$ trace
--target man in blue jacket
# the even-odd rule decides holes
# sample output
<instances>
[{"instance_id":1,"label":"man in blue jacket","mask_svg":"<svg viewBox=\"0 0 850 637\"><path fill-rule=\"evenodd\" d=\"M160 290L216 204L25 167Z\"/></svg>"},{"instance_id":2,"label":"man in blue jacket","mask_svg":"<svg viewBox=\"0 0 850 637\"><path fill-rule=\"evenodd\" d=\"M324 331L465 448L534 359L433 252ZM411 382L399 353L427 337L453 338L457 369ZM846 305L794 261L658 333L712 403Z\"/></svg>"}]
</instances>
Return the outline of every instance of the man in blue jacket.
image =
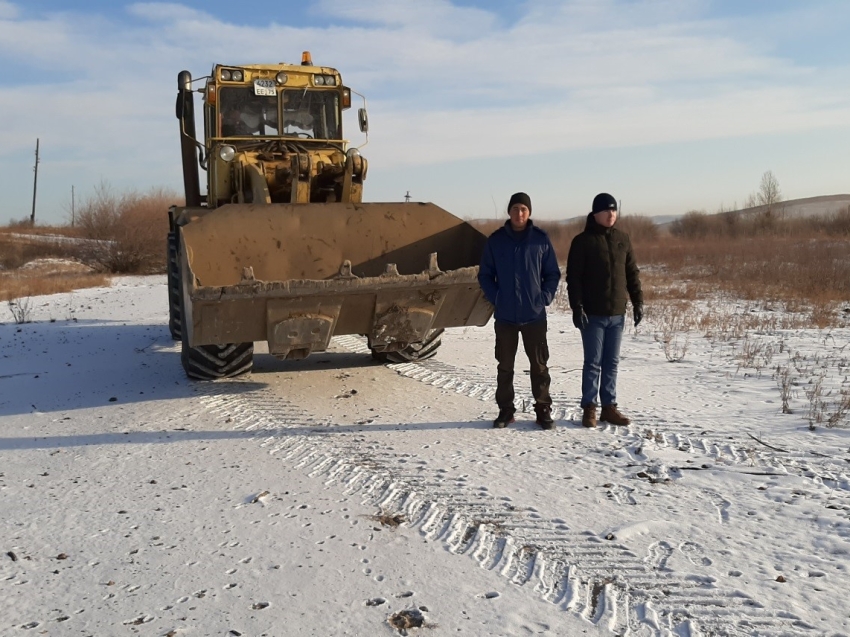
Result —
<instances>
[{"instance_id":1,"label":"man in blue jacket","mask_svg":"<svg viewBox=\"0 0 850 637\"><path fill-rule=\"evenodd\" d=\"M503 428L514 421L515 412L513 379L516 354L520 333L529 360L531 387L535 402L536 422L544 429L552 429L554 423L551 415L550 378L547 365L549 356L546 334L547 330L546 307L553 301L561 276L553 246L546 232L531 223L531 199L525 192L512 194L508 207L509 220L490 236L485 246L479 271L479 283L486 297L495 307L496 358L498 362L496 400L499 412L493 427Z\"/></svg>"}]
</instances>

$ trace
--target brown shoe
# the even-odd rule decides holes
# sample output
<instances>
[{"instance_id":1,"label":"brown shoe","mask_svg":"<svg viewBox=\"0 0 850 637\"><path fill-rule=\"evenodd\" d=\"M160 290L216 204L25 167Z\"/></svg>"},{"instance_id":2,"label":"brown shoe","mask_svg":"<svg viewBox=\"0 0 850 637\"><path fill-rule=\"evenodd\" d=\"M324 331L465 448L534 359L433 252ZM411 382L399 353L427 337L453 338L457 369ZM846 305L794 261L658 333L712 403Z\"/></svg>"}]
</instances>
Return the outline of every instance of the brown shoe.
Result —
<instances>
[{"instance_id":1,"label":"brown shoe","mask_svg":"<svg viewBox=\"0 0 850 637\"><path fill-rule=\"evenodd\" d=\"M583 407L582 425L587 428L594 428L597 426L596 405L590 405Z\"/></svg>"},{"instance_id":2,"label":"brown shoe","mask_svg":"<svg viewBox=\"0 0 850 637\"><path fill-rule=\"evenodd\" d=\"M605 406L603 405L600 416L600 420L618 426L626 426L630 424L630 419L621 414L618 410L616 404Z\"/></svg>"}]
</instances>

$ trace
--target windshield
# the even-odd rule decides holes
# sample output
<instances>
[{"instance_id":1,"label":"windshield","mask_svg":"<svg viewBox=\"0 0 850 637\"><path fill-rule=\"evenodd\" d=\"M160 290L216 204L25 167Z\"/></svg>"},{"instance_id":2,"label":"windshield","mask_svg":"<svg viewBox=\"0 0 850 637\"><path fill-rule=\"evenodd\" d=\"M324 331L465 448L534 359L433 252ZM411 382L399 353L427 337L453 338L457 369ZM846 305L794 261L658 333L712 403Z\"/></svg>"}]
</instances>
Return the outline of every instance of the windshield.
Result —
<instances>
[{"instance_id":1,"label":"windshield","mask_svg":"<svg viewBox=\"0 0 850 637\"><path fill-rule=\"evenodd\" d=\"M306 89L284 89L276 96L256 96L252 87L222 87L219 92L220 135L224 137L237 136L274 136L295 137L303 139L341 139L338 102L339 96L337 91ZM282 106L283 128L279 128L279 115L278 106Z\"/></svg>"},{"instance_id":2,"label":"windshield","mask_svg":"<svg viewBox=\"0 0 850 637\"><path fill-rule=\"evenodd\" d=\"M252 88L244 87L228 87L220 89L219 98L221 136L278 136L278 127L277 98L273 96L256 96Z\"/></svg>"},{"instance_id":3,"label":"windshield","mask_svg":"<svg viewBox=\"0 0 850 637\"><path fill-rule=\"evenodd\" d=\"M341 139L339 122L338 95L337 91L303 89L299 90L287 89L282 92L283 106L283 136L295 135L302 137L322 139Z\"/></svg>"}]
</instances>

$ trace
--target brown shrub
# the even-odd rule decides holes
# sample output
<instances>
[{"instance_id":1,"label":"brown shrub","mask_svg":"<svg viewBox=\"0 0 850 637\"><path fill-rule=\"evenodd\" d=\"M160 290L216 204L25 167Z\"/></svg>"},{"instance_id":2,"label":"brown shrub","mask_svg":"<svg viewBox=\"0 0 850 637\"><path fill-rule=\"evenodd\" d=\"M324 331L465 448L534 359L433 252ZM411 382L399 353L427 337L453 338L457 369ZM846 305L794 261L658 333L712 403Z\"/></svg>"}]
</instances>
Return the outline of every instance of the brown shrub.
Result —
<instances>
[{"instance_id":1,"label":"brown shrub","mask_svg":"<svg viewBox=\"0 0 850 637\"><path fill-rule=\"evenodd\" d=\"M77 224L83 237L90 240L83 256L84 260L107 272L141 274L165 272L165 238L168 231L167 211L169 206L182 201L178 194L162 189L154 189L143 195L134 191L118 196L108 186L101 184L90 199L84 202L77 216Z\"/></svg>"},{"instance_id":2,"label":"brown shrub","mask_svg":"<svg viewBox=\"0 0 850 637\"><path fill-rule=\"evenodd\" d=\"M25 221L10 221L8 225L4 227L0 227L0 236L13 234L20 238L25 238L26 236L41 237L51 235L66 237L79 237L80 233L78 228L65 225L63 226L44 225L36 224L35 226L31 225L28 219Z\"/></svg>"},{"instance_id":3,"label":"brown shrub","mask_svg":"<svg viewBox=\"0 0 850 637\"><path fill-rule=\"evenodd\" d=\"M77 259L80 251L79 246L72 243L57 241L46 241L38 240L35 236L32 241L19 235L13 237L11 233L0 233L0 270L10 270L18 268L31 261L41 258L56 258Z\"/></svg>"},{"instance_id":4,"label":"brown shrub","mask_svg":"<svg viewBox=\"0 0 850 637\"><path fill-rule=\"evenodd\" d=\"M815 219L815 227L827 234L831 236L837 236L850 237L850 205L846 209L827 216L822 219Z\"/></svg>"},{"instance_id":5,"label":"brown shrub","mask_svg":"<svg viewBox=\"0 0 850 637\"><path fill-rule=\"evenodd\" d=\"M20 219L11 219L8 224L8 228L13 229L16 231L23 230L31 229L33 225L29 217L25 217Z\"/></svg>"},{"instance_id":6,"label":"brown shrub","mask_svg":"<svg viewBox=\"0 0 850 637\"><path fill-rule=\"evenodd\" d=\"M652 242L657 241L661 235L658 225L649 217L636 215L634 216L626 216L620 219L617 223L617 227L629 234L633 246L638 246Z\"/></svg>"},{"instance_id":7,"label":"brown shrub","mask_svg":"<svg viewBox=\"0 0 850 637\"><path fill-rule=\"evenodd\" d=\"M710 222L708 217L705 212L693 210L686 213L682 217L675 220L670 224L670 233L674 236L689 239L700 239L706 236L709 232L709 226Z\"/></svg>"}]
</instances>

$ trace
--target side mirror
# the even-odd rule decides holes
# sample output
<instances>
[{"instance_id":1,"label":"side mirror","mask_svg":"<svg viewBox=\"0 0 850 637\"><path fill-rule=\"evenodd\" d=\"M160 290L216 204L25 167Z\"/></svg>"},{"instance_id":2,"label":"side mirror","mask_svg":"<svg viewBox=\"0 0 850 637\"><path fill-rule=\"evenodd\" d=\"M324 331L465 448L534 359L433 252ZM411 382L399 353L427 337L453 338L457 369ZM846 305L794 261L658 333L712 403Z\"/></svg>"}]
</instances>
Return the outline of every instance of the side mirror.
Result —
<instances>
[{"instance_id":1,"label":"side mirror","mask_svg":"<svg viewBox=\"0 0 850 637\"><path fill-rule=\"evenodd\" d=\"M368 132L368 117L367 112L365 108L359 108L358 111L358 121L361 132L366 133Z\"/></svg>"}]
</instances>

